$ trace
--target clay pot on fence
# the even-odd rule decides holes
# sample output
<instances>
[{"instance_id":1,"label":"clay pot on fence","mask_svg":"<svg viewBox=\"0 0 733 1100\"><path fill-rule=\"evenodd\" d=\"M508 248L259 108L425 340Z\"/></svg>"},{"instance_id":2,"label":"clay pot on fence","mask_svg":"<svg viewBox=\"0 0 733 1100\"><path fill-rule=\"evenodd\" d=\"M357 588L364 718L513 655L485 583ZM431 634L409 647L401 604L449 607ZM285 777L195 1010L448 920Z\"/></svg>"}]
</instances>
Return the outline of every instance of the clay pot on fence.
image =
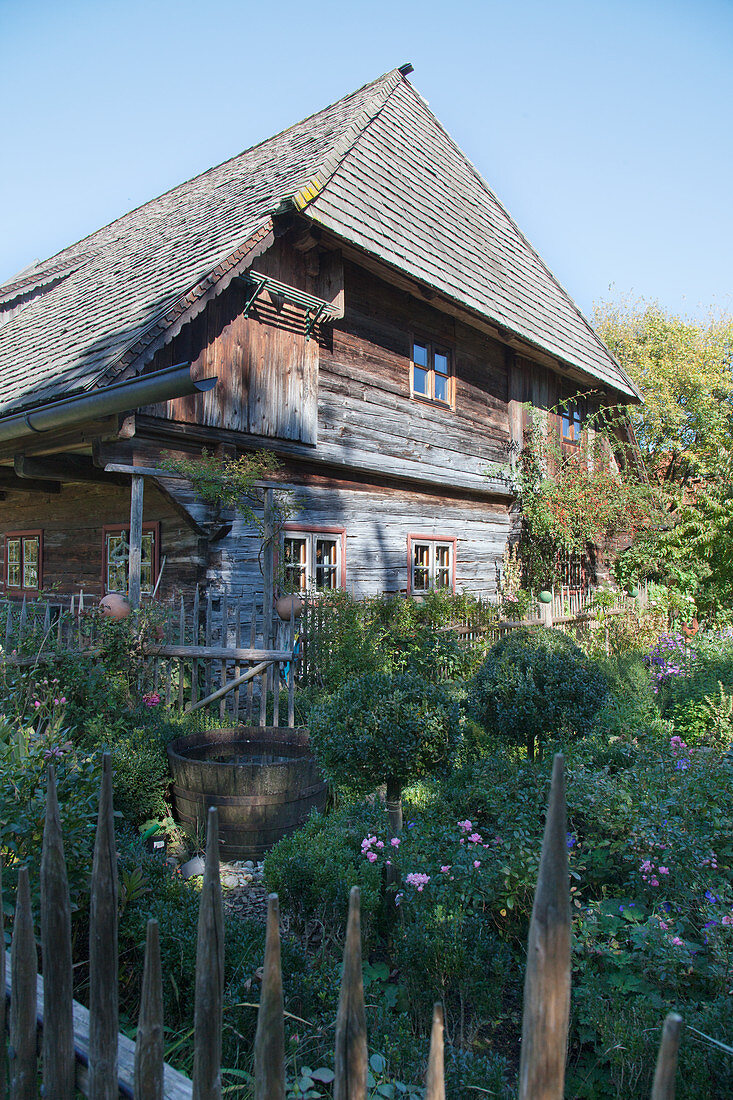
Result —
<instances>
[{"instance_id":1,"label":"clay pot on fence","mask_svg":"<svg viewBox=\"0 0 733 1100\"><path fill-rule=\"evenodd\" d=\"M128 617L131 610L129 602L120 595L116 593L109 593L100 600L100 609L103 615L114 620L122 620Z\"/></svg>"}]
</instances>

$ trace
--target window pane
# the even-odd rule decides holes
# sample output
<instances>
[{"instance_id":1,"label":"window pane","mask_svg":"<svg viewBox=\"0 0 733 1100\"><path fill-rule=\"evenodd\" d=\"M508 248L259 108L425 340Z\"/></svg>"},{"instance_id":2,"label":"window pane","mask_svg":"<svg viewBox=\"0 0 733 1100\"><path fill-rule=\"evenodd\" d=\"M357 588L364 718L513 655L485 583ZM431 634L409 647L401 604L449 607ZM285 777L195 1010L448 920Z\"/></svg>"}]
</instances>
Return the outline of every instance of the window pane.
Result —
<instances>
[{"instance_id":1,"label":"window pane","mask_svg":"<svg viewBox=\"0 0 733 1100\"><path fill-rule=\"evenodd\" d=\"M142 534L141 557L141 592L151 593L153 589L153 567L154 537L152 532Z\"/></svg>"},{"instance_id":2,"label":"window pane","mask_svg":"<svg viewBox=\"0 0 733 1100\"><path fill-rule=\"evenodd\" d=\"M449 401L448 392L448 378L440 374L436 373L434 377L434 396L436 400L442 401L447 403Z\"/></svg>"},{"instance_id":3,"label":"window pane","mask_svg":"<svg viewBox=\"0 0 733 1100\"><path fill-rule=\"evenodd\" d=\"M21 588L21 570L20 566L21 556L21 539L9 539L6 544L7 562L7 583L8 587Z\"/></svg>"},{"instance_id":4,"label":"window pane","mask_svg":"<svg viewBox=\"0 0 733 1100\"><path fill-rule=\"evenodd\" d=\"M23 541L23 587L26 589L38 589L39 538L25 538Z\"/></svg>"},{"instance_id":5,"label":"window pane","mask_svg":"<svg viewBox=\"0 0 733 1100\"><path fill-rule=\"evenodd\" d=\"M413 369L413 388L414 392L425 396L429 396L429 375L428 371L423 369L416 365Z\"/></svg>"},{"instance_id":6,"label":"window pane","mask_svg":"<svg viewBox=\"0 0 733 1100\"><path fill-rule=\"evenodd\" d=\"M449 375L449 362L447 353L436 351L434 353L434 367L436 371L446 375Z\"/></svg>"},{"instance_id":7,"label":"window pane","mask_svg":"<svg viewBox=\"0 0 733 1100\"><path fill-rule=\"evenodd\" d=\"M421 366L428 369L428 350L427 346L416 342L413 345L413 361L416 366Z\"/></svg>"},{"instance_id":8,"label":"window pane","mask_svg":"<svg viewBox=\"0 0 733 1100\"><path fill-rule=\"evenodd\" d=\"M317 538L315 544L315 588L321 590L338 588L338 569L337 546L336 540Z\"/></svg>"},{"instance_id":9,"label":"window pane","mask_svg":"<svg viewBox=\"0 0 733 1100\"><path fill-rule=\"evenodd\" d=\"M429 589L430 585L430 548L429 544L421 543L415 543L413 549L413 589L416 591L425 591Z\"/></svg>"},{"instance_id":10,"label":"window pane","mask_svg":"<svg viewBox=\"0 0 733 1100\"><path fill-rule=\"evenodd\" d=\"M127 565L129 558L129 547L126 533L122 532L117 534L107 534L107 591L124 593L127 589Z\"/></svg>"},{"instance_id":11,"label":"window pane","mask_svg":"<svg viewBox=\"0 0 733 1100\"><path fill-rule=\"evenodd\" d=\"M284 573L286 586L292 590L306 590L307 541L305 538L284 538Z\"/></svg>"},{"instance_id":12,"label":"window pane","mask_svg":"<svg viewBox=\"0 0 733 1100\"><path fill-rule=\"evenodd\" d=\"M435 545L435 586L438 588L447 588L451 587L451 548L447 545Z\"/></svg>"}]
</instances>

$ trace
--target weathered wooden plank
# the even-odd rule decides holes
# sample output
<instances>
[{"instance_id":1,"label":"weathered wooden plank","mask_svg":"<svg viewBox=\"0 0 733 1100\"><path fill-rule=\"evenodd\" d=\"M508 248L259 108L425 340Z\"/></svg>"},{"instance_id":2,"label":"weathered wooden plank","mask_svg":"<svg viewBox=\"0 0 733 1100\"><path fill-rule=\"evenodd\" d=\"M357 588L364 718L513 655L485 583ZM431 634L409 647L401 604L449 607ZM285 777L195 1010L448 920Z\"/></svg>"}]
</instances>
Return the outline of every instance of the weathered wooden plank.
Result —
<instances>
[{"instance_id":1,"label":"weathered wooden plank","mask_svg":"<svg viewBox=\"0 0 733 1100\"><path fill-rule=\"evenodd\" d=\"M265 670L269 662L261 662L237 678L224 684L224 685L212 693L186 708L186 713L191 713L211 703L224 696L229 692L237 688L242 684L251 682L254 678Z\"/></svg>"},{"instance_id":2,"label":"weathered wooden plank","mask_svg":"<svg viewBox=\"0 0 733 1100\"><path fill-rule=\"evenodd\" d=\"M163 1019L163 994L158 921L151 919L147 923L145 956L140 1008L134 1058L134 1100L164 1100L164 1042Z\"/></svg>"},{"instance_id":3,"label":"weathered wooden plank","mask_svg":"<svg viewBox=\"0 0 733 1100\"><path fill-rule=\"evenodd\" d=\"M129 558L128 590L130 606L134 611L140 607L141 587L141 570L142 548L143 516L144 478L137 474L131 477L130 514Z\"/></svg>"},{"instance_id":4,"label":"weathered wooden plank","mask_svg":"<svg viewBox=\"0 0 733 1100\"><path fill-rule=\"evenodd\" d=\"M265 955L254 1051L255 1087L255 1100L285 1100L285 1060L282 974L281 970L278 896L270 893L268 900Z\"/></svg>"},{"instance_id":5,"label":"weathered wooden plank","mask_svg":"<svg viewBox=\"0 0 733 1100\"><path fill-rule=\"evenodd\" d=\"M216 646L196 646L163 645L159 646L148 646L146 652L152 656L162 656L178 658L207 658L213 660L238 660L242 662L276 661L287 660L289 655L287 650L247 648L237 648L233 647L229 649Z\"/></svg>"},{"instance_id":6,"label":"weathered wooden plank","mask_svg":"<svg viewBox=\"0 0 733 1100\"><path fill-rule=\"evenodd\" d=\"M433 1013L429 1059L426 1080L425 1100L445 1100L444 1067L444 1029L443 1010L440 1003L435 1003Z\"/></svg>"},{"instance_id":7,"label":"weathered wooden plank","mask_svg":"<svg viewBox=\"0 0 733 1100\"><path fill-rule=\"evenodd\" d=\"M366 1096L367 1062L368 1056L362 968L360 920L360 893L358 887L351 887L346 938L338 1010L336 1023L334 1100L363 1100Z\"/></svg>"},{"instance_id":8,"label":"weathered wooden plank","mask_svg":"<svg viewBox=\"0 0 733 1100\"><path fill-rule=\"evenodd\" d=\"M199 635L200 597L199 587L196 583L194 591L194 597L192 615L192 628L191 639L194 646L198 645L200 640ZM196 703L198 696L198 678L199 668L198 659L194 658L192 662L192 687L191 702Z\"/></svg>"},{"instance_id":9,"label":"weathered wooden plank","mask_svg":"<svg viewBox=\"0 0 733 1100\"><path fill-rule=\"evenodd\" d=\"M45 1100L73 1100L75 1093L75 1066L73 1024L73 979L71 933L71 908L57 795L55 769L51 764L47 770L46 812L40 874L41 902L41 940L45 993L42 1053L43 1061L43 1087Z\"/></svg>"},{"instance_id":10,"label":"weathered wooden plank","mask_svg":"<svg viewBox=\"0 0 733 1100\"><path fill-rule=\"evenodd\" d=\"M182 656L178 663L179 682L178 689L178 706L179 710L183 710L184 702L185 666ZM180 599L179 622L179 646L185 649L185 607L182 593Z\"/></svg>"},{"instance_id":11,"label":"weathered wooden plank","mask_svg":"<svg viewBox=\"0 0 733 1100\"><path fill-rule=\"evenodd\" d=\"M564 766L563 754L555 754L552 779L543 839L540 864L528 940L528 950L524 992L524 1006L519 1081L519 1100L563 1100L567 1035L569 1018L571 972L570 968L571 934Z\"/></svg>"},{"instance_id":12,"label":"weathered wooden plank","mask_svg":"<svg viewBox=\"0 0 733 1100\"><path fill-rule=\"evenodd\" d=\"M295 653L295 618L292 614L289 625L288 644L291 655L289 664L288 691L288 715L287 719L289 728L294 728L295 722L294 704L295 700L295 688L297 661Z\"/></svg>"},{"instance_id":13,"label":"weathered wooden plank","mask_svg":"<svg viewBox=\"0 0 733 1100\"><path fill-rule=\"evenodd\" d=\"M224 982L224 932L222 898L219 872L218 829L218 816L215 807L208 810L205 869L200 901L197 943L194 1020L194 1058L192 1100L221 1100L222 1005Z\"/></svg>"},{"instance_id":14,"label":"weathered wooden plank","mask_svg":"<svg viewBox=\"0 0 733 1100\"><path fill-rule=\"evenodd\" d=\"M35 1100L37 1093L37 1062L36 1045L37 1005L36 997L37 957L31 906L28 868L24 866L18 870L17 891L11 952L12 994L9 1013L10 1077L10 1100Z\"/></svg>"},{"instance_id":15,"label":"weathered wooden plank","mask_svg":"<svg viewBox=\"0 0 733 1100\"><path fill-rule=\"evenodd\" d=\"M675 1013L669 1013L665 1019L656 1064L651 1100L674 1100L675 1094L675 1083L682 1023L682 1017Z\"/></svg>"},{"instance_id":16,"label":"weathered wooden plank","mask_svg":"<svg viewBox=\"0 0 733 1100\"><path fill-rule=\"evenodd\" d=\"M89 1061L90 1055L89 1042L90 1026L88 1009L74 1000L73 1011L74 1045L76 1061L76 1086L83 1095L89 1096ZM134 1094L134 1066L135 1044L121 1033L118 1037L118 1080L120 1096L132 1098ZM166 1064L164 1068L164 1100L191 1100L191 1082L181 1073ZM39 975L36 982L37 1024L42 1029L44 1013L44 979ZM3 958L6 969L5 986L6 1000L10 999L11 985L10 952L3 952Z\"/></svg>"},{"instance_id":17,"label":"weathered wooden plank","mask_svg":"<svg viewBox=\"0 0 733 1100\"><path fill-rule=\"evenodd\" d=\"M222 595L221 604L221 635L220 640L223 648L227 648L228 644L228 618L229 612L228 595L225 590ZM227 663L226 659L222 659L220 663L220 683L221 687L226 686L227 672ZM226 693L223 693L220 698L219 717L223 725L225 717L227 702Z\"/></svg>"},{"instance_id":18,"label":"weathered wooden plank","mask_svg":"<svg viewBox=\"0 0 733 1100\"><path fill-rule=\"evenodd\" d=\"M111 755L104 752L93 863L90 908L89 955L90 977L90 1051L89 1094L92 1100L116 1100L118 1089L117 1043L118 1039L118 888L117 858L114 830Z\"/></svg>"},{"instance_id":19,"label":"weathered wooden plank","mask_svg":"<svg viewBox=\"0 0 733 1100\"><path fill-rule=\"evenodd\" d=\"M246 714L247 724L251 724L253 712L253 680L248 682L247 691L247 695ZM257 632L256 627L256 607L253 602L251 618L250 635L250 648L254 649L256 645Z\"/></svg>"}]
</instances>

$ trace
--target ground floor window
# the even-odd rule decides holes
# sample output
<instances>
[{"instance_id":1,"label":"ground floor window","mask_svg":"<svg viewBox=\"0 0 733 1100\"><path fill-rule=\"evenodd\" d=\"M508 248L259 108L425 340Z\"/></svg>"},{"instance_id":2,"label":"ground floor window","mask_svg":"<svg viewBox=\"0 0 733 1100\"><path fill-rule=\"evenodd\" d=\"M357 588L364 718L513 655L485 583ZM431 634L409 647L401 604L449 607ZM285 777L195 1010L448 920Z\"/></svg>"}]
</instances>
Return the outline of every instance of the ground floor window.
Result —
<instances>
[{"instance_id":1,"label":"ground floor window","mask_svg":"<svg viewBox=\"0 0 733 1100\"><path fill-rule=\"evenodd\" d=\"M408 559L410 574L410 593L424 592L433 589L447 589L455 592L455 575L456 539L451 537L441 538L417 535L408 535Z\"/></svg>"},{"instance_id":2,"label":"ground floor window","mask_svg":"<svg viewBox=\"0 0 733 1100\"><path fill-rule=\"evenodd\" d=\"M42 545L42 530L10 532L5 537L5 567L4 584L7 592L12 592L37 594L41 587Z\"/></svg>"},{"instance_id":3,"label":"ground floor window","mask_svg":"<svg viewBox=\"0 0 733 1100\"><path fill-rule=\"evenodd\" d=\"M105 593L113 592L125 594L128 590L129 564L129 548L130 526L125 526L104 527L104 547L103 586ZM151 594L157 579L158 565L159 535L158 524L144 524L143 528L141 550L141 592Z\"/></svg>"},{"instance_id":4,"label":"ground floor window","mask_svg":"<svg viewBox=\"0 0 733 1100\"><path fill-rule=\"evenodd\" d=\"M576 594L584 592L587 586L585 562L583 556L578 553L570 553L566 551L558 556L558 577L561 588L569 594Z\"/></svg>"},{"instance_id":5,"label":"ground floor window","mask_svg":"<svg viewBox=\"0 0 733 1100\"><path fill-rule=\"evenodd\" d=\"M297 528L287 525L283 534L282 553L282 574L286 590L302 592L336 590L344 585L345 532L341 529L309 530Z\"/></svg>"}]
</instances>

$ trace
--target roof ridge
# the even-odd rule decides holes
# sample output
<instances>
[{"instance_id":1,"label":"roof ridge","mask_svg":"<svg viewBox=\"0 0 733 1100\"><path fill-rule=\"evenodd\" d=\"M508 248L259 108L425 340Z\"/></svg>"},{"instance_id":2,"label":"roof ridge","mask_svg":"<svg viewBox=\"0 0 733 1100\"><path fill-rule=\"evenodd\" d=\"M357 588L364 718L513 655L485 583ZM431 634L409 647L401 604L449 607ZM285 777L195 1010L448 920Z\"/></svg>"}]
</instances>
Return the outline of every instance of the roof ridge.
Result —
<instances>
[{"instance_id":1,"label":"roof ridge","mask_svg":"<svg viewBox=\"0 0 733 1100\"><path fill-rule=\"evenodd\" d=\"M413 95L431 117L483 188L498 205L518 235L555 285L562 293L601 349L611 360L618 369L622 377L637 395L641 396L636 386L623 368L603 342L584 315L575 301L545 262L515 221L511 214L486 181L478 169L433 112L427 102L417 91L410 82L405 80ZM511 327L502 321L503 327Z\"/></svg>"},{"instance_id":2,"label":"roof ridge","mask_svg":"<svg viewBox=\"0 0 733 1100\"><path fill-rule=\"evenodd\" d=\"M379 114L395 89L403 81L409 84L400 69L396 68L371 83L383 86L368 99L357 117L347 129L309 181L290 200L300 212L317 197L355 146L369 125Z\"/></svg>"},{"instance_id":3,"label":"roof ridge","mask_svg":"<svg viewBox=\"0 0 733 1100\"><path fill-rule=\"evenodd\" d=\"M356 97L365 90L397 75L401 76L398 69L388 72L328 104L300 120L291 124L275 134L271 135L199 173L165 190L159 194L127 211L68 245L35 265L40 274L50 262L79 247L87 241L131 216L179 190L184 188L263 146L280 138L343 102ZM17 272L6 281L10 283L16 278ZM376 93L371 99L377 99Z\"/></svg>"}]
</instances>

